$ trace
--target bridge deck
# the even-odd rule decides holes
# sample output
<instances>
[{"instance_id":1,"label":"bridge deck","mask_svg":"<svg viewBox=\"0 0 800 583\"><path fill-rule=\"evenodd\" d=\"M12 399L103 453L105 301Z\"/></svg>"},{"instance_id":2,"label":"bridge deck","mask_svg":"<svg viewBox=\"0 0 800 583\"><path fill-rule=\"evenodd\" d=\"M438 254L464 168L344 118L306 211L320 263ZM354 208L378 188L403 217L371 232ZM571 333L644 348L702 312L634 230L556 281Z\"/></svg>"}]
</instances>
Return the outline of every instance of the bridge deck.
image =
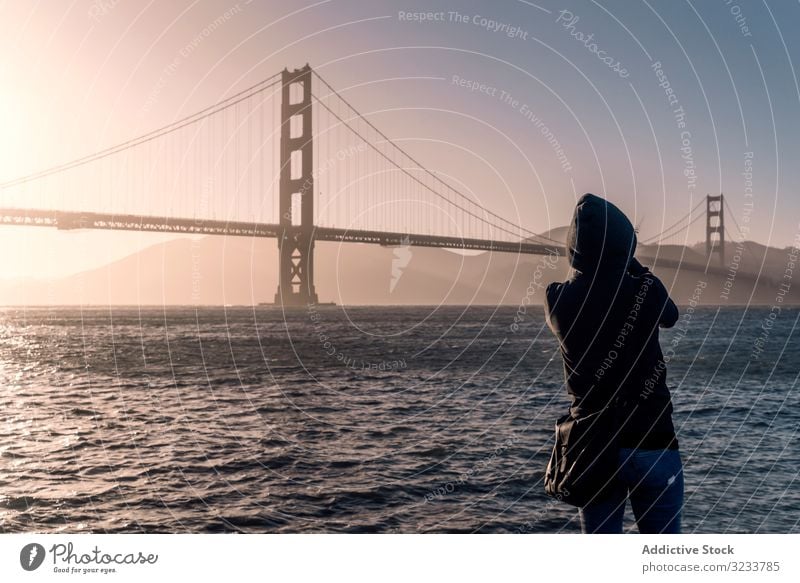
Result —
<instances>
[{"instance_id":1,"label":"bridge deck","mask_svg":"<svg viewBox=\"0 0 800 583\"><path fill-rule=\"evenodd\" d=\"M24 209L0 209L0 224L8 225L53 227L62 230L86 229L138 231L278 238L283 228L279 224L200 219L184 219L139 215L116 215L86 212L71 212ZM523 241L515 242L389 232L317 227L314 232L315 240L323 241L369 243L387 246L408 245L460 249L466 249L533 254L564 254L563 248L532 243Z\"/></svg>"},{"instance_id":2,"label":"bridge deck","mask_svg":"<svg viewBox=\"0 0 800 583\"><path fill-rule=\"evenodd\" d=\"M34 226L51 227L63 230L86 229L142 231L173 233L279 238L283 228L277 224L201 219L184 219L139 215L116 215L87 212L73 212L0 208L0 225ZM387 246L407 245L456 249L465 249L528 254L565 256L565 248L554 245L546 245L523 241L516 242L363 230L354 230L326 227L316 227L314 234L315 240L322 241L366 243ZM727 276L729 271L726 267L709 265L645 255L657 268L686 269L721 276ZM759 280L759 274L739 272L735 276L742 279ZM761 282L772 282L771 278L761 275Z\"/></svg>"}]
</instances>

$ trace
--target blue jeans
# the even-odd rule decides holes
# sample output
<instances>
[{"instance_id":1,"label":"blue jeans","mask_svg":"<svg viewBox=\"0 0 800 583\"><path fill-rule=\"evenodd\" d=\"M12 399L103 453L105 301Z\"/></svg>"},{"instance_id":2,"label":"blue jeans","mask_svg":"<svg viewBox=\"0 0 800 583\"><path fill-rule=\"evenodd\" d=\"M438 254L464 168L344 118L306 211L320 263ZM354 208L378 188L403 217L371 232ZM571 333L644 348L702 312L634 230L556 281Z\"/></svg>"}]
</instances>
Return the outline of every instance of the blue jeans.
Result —
<instances>
[{"instance_id":1,"label":"blue jeans","mask_svg":"<svg viewBox=\"0 0 800 583\"><path fill-rule=\"evenodd\" d=\"M579 509L582 533L622 533L626 500L630 499L639 532L644 534L665 533L675 534L680 533L681 510L683 505L684 483L682 465L679 451L666 449L652 450L621 448L619 458L620 468L609 496Z\"/></svg>"}]
</instances>

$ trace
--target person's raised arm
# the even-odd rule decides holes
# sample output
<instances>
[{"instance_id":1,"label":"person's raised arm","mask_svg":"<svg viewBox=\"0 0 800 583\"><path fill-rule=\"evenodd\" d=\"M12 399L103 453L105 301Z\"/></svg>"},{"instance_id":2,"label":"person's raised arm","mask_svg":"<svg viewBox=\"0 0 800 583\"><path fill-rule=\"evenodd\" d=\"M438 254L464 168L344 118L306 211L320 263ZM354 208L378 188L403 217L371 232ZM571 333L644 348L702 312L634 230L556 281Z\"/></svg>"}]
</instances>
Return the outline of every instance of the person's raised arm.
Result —
<instances>
[{"instance_id":1,"label":"person's raised arm","mask_svg":"<svg viewBox=\"0 0 800 583\"><path fill-rule=\"evenodd\" d=\"M660 326L667 328L673 327L679 318L679 311L676 305L669 295L668 291L663 284L657 277L653 276L658 285L661 289L663 294L663 300L660 304L663 308L659 322Z\"/></svg>"},{"instance_id":2,"label":"person's raised arm","mask_svg":"<svg viewBox=\"0 0 800 583\"><path fill-rule=\"evenodd\" d=\"M653 279L655 287L658 293L658 307L661 311L659 322L660 327L670 328L675 325L679 317L679 311L676 305L670 297L668 291L659 278L650 272L649 268L641 264L636 258L632 258L628 268L628 272L635 277L641 277L646 274Z\"/></svg>"}]
</instances>

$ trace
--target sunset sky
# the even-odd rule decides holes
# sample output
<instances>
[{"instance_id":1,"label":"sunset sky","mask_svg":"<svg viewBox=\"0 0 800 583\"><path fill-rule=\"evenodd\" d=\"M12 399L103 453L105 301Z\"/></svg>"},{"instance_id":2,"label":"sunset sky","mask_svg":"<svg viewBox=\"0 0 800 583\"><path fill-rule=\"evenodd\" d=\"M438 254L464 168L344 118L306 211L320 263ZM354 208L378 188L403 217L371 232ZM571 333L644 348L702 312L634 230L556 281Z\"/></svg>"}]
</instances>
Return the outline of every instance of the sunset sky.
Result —
<instances>
[{"instance_id":1,"label":"sunset sky","mask_svg":"<svg viewBox=\"0 0 800 583\"><path fill-rule=\"evenodd\" d=\"M621 206L639 226L644 240L681 218L707 194L724 192L734 215L727 222L731 234L747 219L746 205L752 201L749 239L780 247L791 245L800 229L800 91L795 66L800 60L800 42L791 23L800 20L800 4L778 2L677 2L664 0L581 2L409 2L324 0L317 2L136 2L129 0L0 3L0 182L83 156L157 128L216 102L283 69L310 64L380 128L431 168L465 186L490 210L539 233L567 223L576 199L586 191L603 194ZM53 230L1 227L0 242L4 249L4 277L52 277L94 267L171 237L146 233L64 233ZM695 243L705 237L702 219L672 242ZM59 206L65 193L37 197L37 204ZM552 132L549 139L540 131L543 123ZM744 171L752 169L751 186Z\"/></svg>"}]
</instances>

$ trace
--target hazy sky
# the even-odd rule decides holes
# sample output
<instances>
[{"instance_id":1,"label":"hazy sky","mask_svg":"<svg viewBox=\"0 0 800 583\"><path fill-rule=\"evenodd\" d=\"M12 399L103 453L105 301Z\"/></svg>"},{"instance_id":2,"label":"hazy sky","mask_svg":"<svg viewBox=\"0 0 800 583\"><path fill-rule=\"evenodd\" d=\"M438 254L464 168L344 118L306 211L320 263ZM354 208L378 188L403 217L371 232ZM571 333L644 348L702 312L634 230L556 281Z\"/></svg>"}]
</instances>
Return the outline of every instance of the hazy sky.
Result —
<instances>
[{"instance_id":1,"label":"hazy sky","mask_svg":"<svg viewBox=\"0 0 800 583\"><path fill-rule=\"evenodd\" d=\"M428 1L204 2L110 0L50 2L5 2L0 5L0 181L101 149L194 112L282 69L309 63L392 137L430 166L470 188L486 207L539 233L567 223L576 198L586 191L607 195L635 219L645 240L680 218L708 193L724 192L733 212L727 228L736 233L733 219L752 228L748 238L777 246L789 246L800 229L800 145L800 91L794 65L800 59L800 43L795 32L800 19L800 4L793 2L659 1L633 2ZM0 233L6 276L64 274L102 263L163 239L148 233L74 233L2 227ZM691 244L705 237L702 219L680 235ZM423 21L407 13L430 13ZM471 91L468 82L485 89Z\"/></svg>"}]
</instances>

